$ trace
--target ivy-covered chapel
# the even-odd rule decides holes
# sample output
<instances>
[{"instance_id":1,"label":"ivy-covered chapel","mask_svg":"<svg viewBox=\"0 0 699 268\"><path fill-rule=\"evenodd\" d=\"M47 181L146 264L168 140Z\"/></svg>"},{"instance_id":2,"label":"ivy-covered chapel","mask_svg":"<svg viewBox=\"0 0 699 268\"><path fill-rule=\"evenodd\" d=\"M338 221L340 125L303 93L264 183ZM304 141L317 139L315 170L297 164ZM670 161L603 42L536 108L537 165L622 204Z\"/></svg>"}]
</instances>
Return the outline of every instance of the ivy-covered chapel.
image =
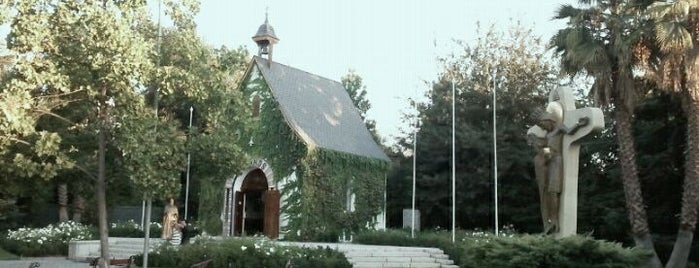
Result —
<instances>
[{"instance_id":1,"label":"ivy-covered chapel","mask_svg":"<svg viewBox=\"0 0 699 268\"><path fill-rule=\"evenodd\" d=\"M267 18L252 38L258 45L258 54L251 60L239 88L250 102L254 129L249 141L249 153L254 159L247 170L228 179L225 184L224 205L221 217L223 224L223 234L229 236L240 236L260 234L276 239L280 233L304 240L330 239L366 228L385 228L385 182L390 160L372 137L348 94L341 83L273 61L273 47L279 40Z\"/></svg>"}]
</instances>

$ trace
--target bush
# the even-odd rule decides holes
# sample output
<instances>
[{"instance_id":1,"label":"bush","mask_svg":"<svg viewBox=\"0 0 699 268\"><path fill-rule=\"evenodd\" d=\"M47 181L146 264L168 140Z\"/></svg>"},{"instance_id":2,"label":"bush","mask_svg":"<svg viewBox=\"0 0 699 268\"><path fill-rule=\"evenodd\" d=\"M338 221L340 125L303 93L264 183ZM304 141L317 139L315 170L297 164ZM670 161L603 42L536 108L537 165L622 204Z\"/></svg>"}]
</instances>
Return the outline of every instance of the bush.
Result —
<instances>
[{"instance_id":1,"label":"bush","mask_svg":"<svg viewBox=\"0 0 699 268\"><path fill-rule=\"evenodd\" d=\"M585 236L578 236L562 239L555 239L550 237L537 235L515 235L512 230L505 229L497 238L489 232L475 231L470 232L456 231L457 243L451 243L451 231L423 231L416 234L415 238L410 238L410 231L400 230L371 231L358 234L355 238L355 242L366 244L427 247L436 247L442 249L459 267L637 267L651 255L638 249L623 248L620 244L593 239Z\"/></svg>"},{"instance_id":2,"label":"bush","mask_svg":"<svg viewBox=\"0 0 699 268\"><path fill-rule=\"evenodd\" d=\"M283 240L287 241L310 242L326 242L333 243L338 242L339 238L342 234L341 232L334 230L313 230L315 231L295 232L290 232L284 235Z\"/></svg>"},{"instance_id":3,"label":"bush","mask_svg":"<svg viewBox=\"0 0 699 268\"><path fill-rule=\"evenodd\" d=\"M347 268L352 267L343 254L328 248L307 249L290 246L279 246L266 239L242 239L236 238L219 241L200 239L193 243L176 247L166 244L149 255L149 266L158 267L189 267L193 264L208 259L212 260L211 267L217 268L240 267L284 267L287 262L291 261L295 267L314 267ZM143 256L139 254L136 258L136 265L143 266Z\"/></svg>"},{"instance_id":4,"label":"bush","mask_svg":"<svg viewBox=\"0 0 699 268\"><path fill-rule=\"evenodd\" d=\"M145 234L140 225L132 220L125 222L111 223L109 231L109 237L121 237L144 238ZM162 224L157 222L152 222L150 225L150 232L149 236L152 238L160 238L162 233Z\"/></svg>"},{"instance_id":5,"label":"bush","mask_svg":"<svg viewBox=\"0 0 699 268\"><path fill-rule=\"evenodd\" d=\"M67 255L68 251L68 243L72 240L82 240L93 239L95 231L94 228L71 221L67 221L55 225L49 225L43 228L20 228L16 230L10 230L2 241L2 248L4 248L12 253L22 256L39 256L62 255Z\"/></svg>"},{"instance_id":6,"label":"bush","mask_svg":"<svg viewBox=\"0 0 699 268\"><path fill-rule=\"evenodd\" d=\"M642 250L625 248L619 244L600 240L595 240L586 236L576 236L560 239L536 235L523 235L525 236L510 237L467 238L462 241L465 252L459 261L462 267L639 267L650 255Z\"/></svg>"}]
</instances>

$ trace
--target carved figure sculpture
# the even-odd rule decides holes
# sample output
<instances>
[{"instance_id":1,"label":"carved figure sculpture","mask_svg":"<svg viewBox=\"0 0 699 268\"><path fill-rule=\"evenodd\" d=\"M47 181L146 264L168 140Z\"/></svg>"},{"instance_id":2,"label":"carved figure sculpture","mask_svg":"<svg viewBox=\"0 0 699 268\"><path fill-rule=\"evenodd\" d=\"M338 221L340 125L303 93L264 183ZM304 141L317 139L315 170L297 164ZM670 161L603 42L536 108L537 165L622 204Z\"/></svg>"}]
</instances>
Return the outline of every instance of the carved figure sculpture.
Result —
<instances>
[{"instance_id":1,"label":"carved figure sculpture","mask_svg":"<svg viewBox=\"0 0 699 268\"><path fill-rule=\"evenodd\" d=\"M169 203L165 206L163 215L162 230L162 234L161 238L167 240L172 239L173 232L175 227L178 222L179 214L178 209L174 202L174 199L170 198Z\"/></svg>"}]
</instances>

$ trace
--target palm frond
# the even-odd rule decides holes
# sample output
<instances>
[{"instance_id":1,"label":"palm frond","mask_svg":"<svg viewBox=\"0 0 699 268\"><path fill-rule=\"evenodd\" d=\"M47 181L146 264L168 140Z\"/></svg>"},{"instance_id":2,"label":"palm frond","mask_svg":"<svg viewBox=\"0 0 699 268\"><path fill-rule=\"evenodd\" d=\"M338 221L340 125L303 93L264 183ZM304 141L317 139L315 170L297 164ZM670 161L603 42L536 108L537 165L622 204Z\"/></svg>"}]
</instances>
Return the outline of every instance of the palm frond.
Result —
<instances>
[{"instance_id":1,"label":"palm frond","mask_svg":"<svg viewBox=\"0 0 699 268\"><path fill-rule=\"evenodd\" d=\"M673 3L665 2L654 2L654 3L647 7L646 11L645 12L652 18L656 20L664 19L671 11Z\"/></svg>"},{"instance_id":2,"label":"palm frond","mask_svg":"<svg viewBox=\"0 0 699 268\"><path fill-rule=\"evenodd\" d=\"M663 52L675 53L679 53L693 47L693 44L691 34L682 23L672 21L667 22L657 22L655 28L656 34L656 38Z\"/></svg>"},{"instance_id":3,"label":"palm frond","mask_svg":"<svg viewBox=\"0 0 699 268\"><path fill-rule=\"evenodd\" d=\"M558 54L567 50L566 42L567 36L570 32L573 29L569 28L565 28L560 30L551 38L551 39L549 43L549 48L550 48L554 49L556 54Z\"/></svg>"},{"instance_id":4,"label":"palm frond","mask_svg":"<svg viewBox=\"0 0 699 268\"><path fill-rule=\"evenodd\" d=\"M646 9L646 13L652 18L657 21L660 21L672 19L675 20L685 18L689 11L690 4L685 1L678 1L676 2L656 2L652 4Z\"/></svg>"},{"instance_id":5,"label":"palm frond","mask_svg":"<svg viewBox=\"0 0 699 268\"><path fill-rule=\"evenodd\" d=\"M592 73L595 79L591 87L589 95L592 95L594 102L602 105L607 105L608 103L612 86L611 83L611 78L609 73Z\"/></svg>"},{"instance_id":6,"label":"palm frond","mask_svg":"<svg viewBox=\"0 0 699 268\"><path fill-rule=\"evenodd\" d=\"M581 9L576 8L569 4L563 4L557 9L553 18L554 19L559 19L572 18L576 17L580 14L581 10Z\"/></svg>"}]
</instances>

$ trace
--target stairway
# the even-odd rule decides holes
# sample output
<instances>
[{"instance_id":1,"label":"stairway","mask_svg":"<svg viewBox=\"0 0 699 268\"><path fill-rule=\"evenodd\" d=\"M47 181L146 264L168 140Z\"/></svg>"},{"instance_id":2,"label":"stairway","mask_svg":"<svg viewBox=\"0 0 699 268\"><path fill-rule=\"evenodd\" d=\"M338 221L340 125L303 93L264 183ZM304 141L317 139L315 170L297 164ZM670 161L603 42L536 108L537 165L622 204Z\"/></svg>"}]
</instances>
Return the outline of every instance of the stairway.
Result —
<instances>
[{"instance_id":1,"label":"stairway","mask_svg":"<svg viewBox=\"0 0 699 268\"><path fill-rule=\"evenodd\" d=\"M403 268L408 267L431 268L458 268L441 249L436 248L414 247L406 247L367 245L338 243L310 243L288 242L278 242L281 244L295 245L301 247L329 247L337 250L345 254L350 263L356 268Z\"/></svg>"},{"instance_id":2,"label":"stairway","mask_svg":"<svg viewBox=\"0 0 699 268\"><path fill-rule=\"evenodd\" d=\"M329 247L343 253L351 264L356 268L406 268L410 267L423 268L459 268L441 249L436 248L416 247L407 247L368 245L341 243L323 243L301 242L274 242L280 245L285 245L312 248L322 247L323 248ZM110 238L110 254L113 258L122 259L134 255L141 254L143 249L143 238ZM89 252L87 259L99 257L99 241L94 240L90 241L80 241L84 248L85 243L92 242L92 246L89 251L81 250L74 250L74 252ZM155 249L164 242L160 239L150 239L150 249ZM85 256L81 256L75 253L68 253L72 260L86 260Z\"/></svg>"},{"instance_id":3,"label":"stairway","mask_svg":"<svg viewBox=\"0 0 699 268\"><path fill-rule=\"evenodd\" d=\"M109 254L112 258L121 259L126 259L134 255L143 254L143 249L144 243L143 238L109 238ZM163 242L163 240L158 238L151 238L149 242L149 246L151 251L156 248L160 246ZM99 247L99 246L90 252L86 259L96 258L100 256Z\"/></svg>"}]
</instances>

